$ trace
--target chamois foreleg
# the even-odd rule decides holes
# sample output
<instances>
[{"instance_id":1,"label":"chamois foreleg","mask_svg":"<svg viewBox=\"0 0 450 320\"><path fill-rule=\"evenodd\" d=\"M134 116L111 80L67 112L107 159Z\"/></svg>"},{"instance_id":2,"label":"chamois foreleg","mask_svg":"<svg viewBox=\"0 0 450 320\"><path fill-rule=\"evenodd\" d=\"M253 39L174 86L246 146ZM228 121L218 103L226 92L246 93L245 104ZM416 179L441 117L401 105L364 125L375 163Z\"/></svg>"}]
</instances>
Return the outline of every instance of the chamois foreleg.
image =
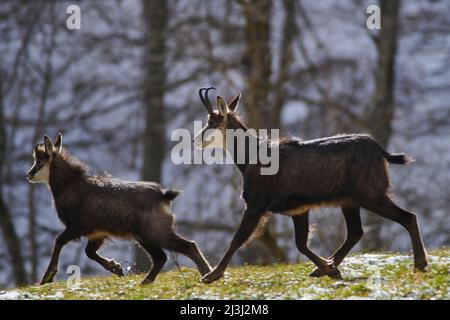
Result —
<instances>
[{"instance_id":1,"label":"chamois foreleg","mask_svg":"<svg viewBox=\"0 0 450 320\"><path fill-rule=\"evenodd\" d=\"M245 209L242 220L240 225L232 240L230 245L228 249L216 267L209 273L202 278L203 283L211 283L219 279L223 276L225 270L232 258L235 253L245 242L251 235L257 226L262 216L267 210Z\"/></svg>"},{"instance_id":2,"label":"chamois foreleg","mask_svg":"<svg viewBox=\"0 0 450 320\"><path fill-rule=\"evenodd\" d=\"M55 240L52 256L48 266L44 274L40 283L41 285L53 282L53 277L57 274L58 270L58 263L60 254L63 247L70 241L76 238L72 236L70 232L67 229L61 233Z\"/></svg>"}]
</instances>

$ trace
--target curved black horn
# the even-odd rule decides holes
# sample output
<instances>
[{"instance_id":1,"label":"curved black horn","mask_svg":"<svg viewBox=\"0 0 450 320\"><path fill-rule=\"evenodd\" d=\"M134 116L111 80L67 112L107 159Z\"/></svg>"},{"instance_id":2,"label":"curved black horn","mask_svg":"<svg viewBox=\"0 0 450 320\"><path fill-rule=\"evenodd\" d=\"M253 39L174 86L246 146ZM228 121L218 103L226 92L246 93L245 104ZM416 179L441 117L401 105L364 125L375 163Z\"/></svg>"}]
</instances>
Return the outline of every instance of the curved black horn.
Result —
<instances>
[{"instance_id":1,"label":"curved black horn","mask_svg":"<svg viewBox=\"0 0 450 320\"><path fill-rule=\"evenodd\" d=\"M213 112L213 108L208 96L209 89L210 90L216 90L215 87L204 87L199 89L199 96L202 102L207 109L210 114L214 113ZM203 91L205 91L205 93L203 96Z\"/></svg>"}]
</instances>

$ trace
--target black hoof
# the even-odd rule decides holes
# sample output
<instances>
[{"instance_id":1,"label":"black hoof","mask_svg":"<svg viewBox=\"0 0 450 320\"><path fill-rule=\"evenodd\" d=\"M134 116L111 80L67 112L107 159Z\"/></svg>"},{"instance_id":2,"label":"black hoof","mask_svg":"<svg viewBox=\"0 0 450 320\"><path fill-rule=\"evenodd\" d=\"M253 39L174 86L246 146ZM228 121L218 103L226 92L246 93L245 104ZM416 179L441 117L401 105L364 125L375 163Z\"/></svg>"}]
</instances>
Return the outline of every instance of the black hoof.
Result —
<instances>
[{"instance_id":1,"label":"black hoof","mask_svg":"<svg viewBox=\"0 0 450 320\"><path fill-rule=\"evenodd\" d=\"M120 277L123 277L124 275L123 269L121 265L119 263L112 261L111 264L110 269L109 267L110 272L111 272L116 275Z\"/></svg>"},{"instance_id":2,"label":"black hoof","mask_svg":"<svg viewBox=\"0 0 450 320\"><path fill-rule=\"evenodd\" d=\"M50 283L52 283L55 275L57 274L57 270L55 271L54 271L48 274L45 274L42 279L40 283L40 285L44 285Z\"/></svg>"},{"instance_id":3,"label":"black hoof","mask_svg":"<svg viewBox=\"0 0 450 320\"><path fill-rule=\"evenodd\" d=\"M153 283L155 279L149 279L147 278L143 280L140 285L143 286L149 285L149 284Z\"/></svg>"},{"instance_id":4,"label":"black hoof","mask_svg":"<svg viewBox=\"0 0 450 320\"><path fill-rule=\"evenodd\" d=\"M322 277L326 275L321 271L319 270L321 269L317 269L315 270L308 276L313 277Z\"/></svg>"},{"instance_id":5,"label":"black hoof","mask_svg":"<svg viewBox=\"0 0 450 320\"><path fill-rule=\"evenodd\" d=\"M335 267L332 271L327 274L330 277L334 279L342 279L340 271L336 268Z\"/></svg>"},{"instance_id":6,"label":"black hoof","mask_svg":"<svg viewBox=\"0 0 450 320\"><path fill-rule=\"evenodd\" d=\"M209 273L202 278L202 282L206 284L209 284L214 282L222 278L223 274L222 274L218 272L213 271Z\"/></svg>"},{"instance_id":7,"label":"black hoof","mask_svg":"<svg viewBox=\"0 0 450 320\"><path fill-rule=\"evenodd\" d=\"M414 270L417 270L421 272L426 272L426 268L428 264L428 263L425 259L425 261L418 262L414 264Z\"/></svg>"}]
</instances>

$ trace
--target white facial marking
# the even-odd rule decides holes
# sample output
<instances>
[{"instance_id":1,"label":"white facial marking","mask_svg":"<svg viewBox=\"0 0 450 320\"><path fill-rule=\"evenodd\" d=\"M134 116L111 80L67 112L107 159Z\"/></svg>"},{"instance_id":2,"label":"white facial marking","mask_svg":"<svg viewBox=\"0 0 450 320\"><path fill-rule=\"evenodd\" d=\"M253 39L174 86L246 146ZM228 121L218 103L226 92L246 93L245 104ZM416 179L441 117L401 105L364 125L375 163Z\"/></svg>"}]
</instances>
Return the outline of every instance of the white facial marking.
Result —
<instances>
[{"instance_id":1,"label":"white facial marking","mask_svg":"<svg viewBox=\"0 0 450 320\"><path fill-rule=\"evenodd\" d=\"M49 183L49 164L47 163L38 171L37 171L29 181L33 183Z\"/></svg>"},{"instance_id":2,"label":"white facial marking","mask_svg":"<svg viewBox=\"0 0 450 320\"><path fill-rule=\"evenodd\" d=\"M32 177L28 178L28 181L32 183L49 183L50 161L46 161L41 168L37 171L36 171ZM37 166L36 154L34 150L33 153L34 162L32 166L29 171L32 172L35 167Z\"/></svg>"},{"instance_id":3,"label":"white facial marking","mask_svg":"<svg viewBox=\"0 0 450 320\"><path fill-rule=\"evenodd\" d=\"M224 147L223 143L223 139L224 137L221 130L220 130L216 128L212 129L206 126L194 136L194 146L199 149L213 148L216 147L222 148Z\"/></svg>"},{"instance_id":4,"label":"white facial marking","mask_svg":"<svg viewBox=\"0 0 450 320\"><path fill-rule=\"evenodd\" d=\"M203 132L205 131L206 127L205 125L194 137L193 142L195 147L199 149L203 149L203 145L202 140Z\"/></svg>"}]
</instances>

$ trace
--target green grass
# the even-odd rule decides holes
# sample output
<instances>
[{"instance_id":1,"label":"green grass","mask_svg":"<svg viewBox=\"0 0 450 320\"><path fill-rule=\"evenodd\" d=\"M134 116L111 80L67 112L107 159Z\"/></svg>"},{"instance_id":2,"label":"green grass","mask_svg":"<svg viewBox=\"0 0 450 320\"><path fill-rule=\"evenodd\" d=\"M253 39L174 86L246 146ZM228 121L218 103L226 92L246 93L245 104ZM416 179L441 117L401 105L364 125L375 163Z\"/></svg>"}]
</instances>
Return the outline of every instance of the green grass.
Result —
<instances>
[{"instance_id":1,"label":"green grass","mask_svg":"<svg viewBox=\"0 0 450 320\"><path fill-rule=\"evenodd\" d=\"M407 254L385 253L368 253L349 256L340 267L343 279L335 280L327 277L319 278L312 278L307 275L315 268L311 263L283 264L264 266L250 266L232 267L227 270L225 278L210 285L201 284L197 270L184 268L181 272L177 269L160 274L154 283L144 287L139 284L145 275L132 275L121 278L113 276L105 277L82 278L79 288L69 288L65 281L43 286L31 286L0 292L0 298L29 299L191 299L367 299L450 299L450 248L430 251L428 273L412 272L412 256Z\"/></svg>"}]
</instances>

